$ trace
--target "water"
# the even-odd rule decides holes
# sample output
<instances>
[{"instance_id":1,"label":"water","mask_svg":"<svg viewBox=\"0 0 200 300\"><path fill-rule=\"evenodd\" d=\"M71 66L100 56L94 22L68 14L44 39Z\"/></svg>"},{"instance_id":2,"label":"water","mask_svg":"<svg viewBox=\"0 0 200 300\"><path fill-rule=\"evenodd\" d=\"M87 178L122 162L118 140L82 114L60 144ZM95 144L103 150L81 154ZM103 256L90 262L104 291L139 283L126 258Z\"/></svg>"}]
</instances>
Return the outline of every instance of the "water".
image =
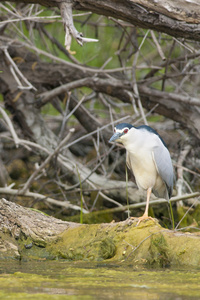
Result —
<instances>
[{"instance_id":1,"label":"water","mask_svg":"<svg viewBox=\"0 0 200 300\"><path fill-rule=\"evenodd\" d=\"M116 299L130 300L139 299L145 300L154 299L171 300L200 299L200 272L197 270L174 270L166 269L160 270L136 269L132 266L118 265L110 264L58 261L47 261L30 261L26 262L10 261L0 261L0 299L49 299L47 300L55 299L84 300L97 299L101 300Z\"/></svg>"}]
</instances>

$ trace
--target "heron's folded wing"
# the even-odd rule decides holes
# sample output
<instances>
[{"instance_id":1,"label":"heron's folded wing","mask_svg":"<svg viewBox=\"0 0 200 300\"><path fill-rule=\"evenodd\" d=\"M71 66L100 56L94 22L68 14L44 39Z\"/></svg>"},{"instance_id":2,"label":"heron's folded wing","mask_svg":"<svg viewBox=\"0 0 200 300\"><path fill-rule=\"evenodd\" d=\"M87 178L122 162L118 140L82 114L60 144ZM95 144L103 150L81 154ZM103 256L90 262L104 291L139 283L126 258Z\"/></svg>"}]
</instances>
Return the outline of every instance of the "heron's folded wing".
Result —
<instances>
[{"instance_id":1,"label":"heron's folded wing","mask_svg":"<svg viewBox=\"0 0 200 300\"><path fill-rule=\"evenodd\" d=\"M165 183L167 187L169 195L169 199L170 198L172 194L173 188L174 175L173 168L170 155L168 149L163 145L162 145L154 148L152 153L153 159L155 163L157 170L162 179Z\"/></svg>"}]
</instances>

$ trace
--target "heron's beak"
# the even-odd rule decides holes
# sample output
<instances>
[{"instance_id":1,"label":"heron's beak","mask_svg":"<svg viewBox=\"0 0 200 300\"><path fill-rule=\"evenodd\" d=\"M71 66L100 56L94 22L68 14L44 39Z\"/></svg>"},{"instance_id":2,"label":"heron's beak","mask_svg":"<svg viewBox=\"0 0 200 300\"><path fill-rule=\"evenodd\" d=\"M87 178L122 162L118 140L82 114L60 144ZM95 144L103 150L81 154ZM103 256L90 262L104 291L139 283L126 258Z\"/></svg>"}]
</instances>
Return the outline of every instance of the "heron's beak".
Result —
<instances>
[{"instance_id":1,"label":"heron's beak","mask_svg":"<svg viewBox=\"0 0 200 300\"><path fill-rule=\"evenodd\" d=\"M113 142L119 140L120 138L123 134L119 132L118 132L114 133L114 135L110 138L109 142Z\"/></svg>"}]
</instances>

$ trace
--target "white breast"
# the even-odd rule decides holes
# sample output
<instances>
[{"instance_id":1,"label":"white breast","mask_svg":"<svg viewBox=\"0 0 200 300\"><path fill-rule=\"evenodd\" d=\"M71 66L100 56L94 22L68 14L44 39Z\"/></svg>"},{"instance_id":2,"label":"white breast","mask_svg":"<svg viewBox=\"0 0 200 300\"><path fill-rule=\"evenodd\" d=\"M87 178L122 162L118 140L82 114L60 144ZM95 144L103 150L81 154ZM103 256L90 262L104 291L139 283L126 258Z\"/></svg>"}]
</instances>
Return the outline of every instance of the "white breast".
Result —
<instances>
[{"instance_id":1,"label":"white breast","mask_svg":"<svg viewBox=\"0 0 200 300\"><path fill-rule=\"evenodd\" d=\"M135 129L130 132L131 136L125 136L122 140L125 147L127 151L127 165L132 171L135 177L136 181L139 188L146 190L150 187L155 191L160 191L165 194L166 186L162 179L158 173L154 159L153 150L155 146L159 142L160 142L159 138L155 135L149 134L149 131L139 131ZM130 144L130 140L132 141ZM155 194L158 195L158 193Z\"/></svg>"},{"instance_id":2,"label":"white breast","mask_svg":"<svg viewBox=\"0 0 200 300\"><path fill-rule=\"evenodd\" d=\"M142 151L138 152L139 153L131 154L133 153L127 151L127 164L128 166L132 171L135 177L138 187L143 189L145 190L152 186L152 189L155 185L158 177L159 176L154 162L152 156L152 154L148 155Z\"/></svg>"}]
</instances>

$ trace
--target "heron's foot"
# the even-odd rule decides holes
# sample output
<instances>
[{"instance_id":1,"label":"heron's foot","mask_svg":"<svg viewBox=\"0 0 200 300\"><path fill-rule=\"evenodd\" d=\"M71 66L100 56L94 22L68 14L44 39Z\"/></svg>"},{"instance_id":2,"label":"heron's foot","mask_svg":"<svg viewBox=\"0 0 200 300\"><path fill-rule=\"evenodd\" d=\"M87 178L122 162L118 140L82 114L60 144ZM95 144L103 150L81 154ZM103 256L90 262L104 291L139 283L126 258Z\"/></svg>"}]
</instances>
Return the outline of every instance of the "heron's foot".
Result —
<instances>
[{"instance_id":1,"label":"heron's foot","mask_svg":"<svg viewBox=\"0 0 200 300\"><path fill-rule=\"evenodd\" d=\"M157 219L151 217L145 214L143 216L139 217L130 217L126 220L129 220L133 222L134 221L136 221L137 222L136 227L140 224L141 221L150 220L154 220L152 221L157 222Z\"/></svg>"},{"instance_id":2,"label":"heron's foot","mask_svg":"<svg viewBox=\"0 0 200 300\"><path fill-rule=\"evenodd\" d=\"M138 221L136 225L137 227L140 223L140 222L148 219L153 220L155 223L155 219L145 214L144 215L138 218L137 217Z\"/></svg>"}]
</instances>

